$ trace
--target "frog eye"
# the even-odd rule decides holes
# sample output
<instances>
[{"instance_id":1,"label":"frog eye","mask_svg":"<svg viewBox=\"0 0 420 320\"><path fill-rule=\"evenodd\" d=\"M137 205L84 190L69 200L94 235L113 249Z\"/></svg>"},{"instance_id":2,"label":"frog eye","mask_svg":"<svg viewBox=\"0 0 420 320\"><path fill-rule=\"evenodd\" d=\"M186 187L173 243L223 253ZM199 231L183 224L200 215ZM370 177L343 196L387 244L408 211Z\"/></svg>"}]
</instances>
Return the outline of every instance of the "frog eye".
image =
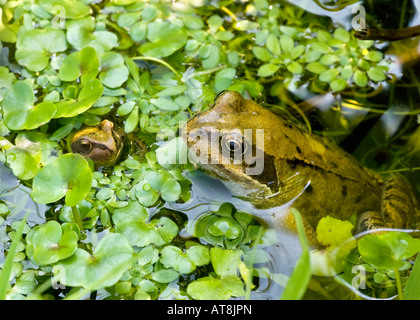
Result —
<instances>
[{"instance_id":1,"label":"frog eye","mask_svg":"<svg viewBox=\"0 0 420 320\"><path fill-rule=\"evenodd\" d=\"M220 141L221 149L222 147L222 152L224 152L228 153L230 157L234 157L234 155L244 155L248 148L248 144L247 142L242 135L234 133L230 133L225 135L221 137Z\"/></svg>"},{"instance_id":2,"label":"frog eye","mask_svg":"<svg viewBox=\"0 0 420 320\"><path fill-rule=\"evenodd\" d=\"M93 146L93 144L87 140L83 139L82 139L78 141L78 151L82 153L88 153L92 150Z\"/></svg>"}]
</instances>

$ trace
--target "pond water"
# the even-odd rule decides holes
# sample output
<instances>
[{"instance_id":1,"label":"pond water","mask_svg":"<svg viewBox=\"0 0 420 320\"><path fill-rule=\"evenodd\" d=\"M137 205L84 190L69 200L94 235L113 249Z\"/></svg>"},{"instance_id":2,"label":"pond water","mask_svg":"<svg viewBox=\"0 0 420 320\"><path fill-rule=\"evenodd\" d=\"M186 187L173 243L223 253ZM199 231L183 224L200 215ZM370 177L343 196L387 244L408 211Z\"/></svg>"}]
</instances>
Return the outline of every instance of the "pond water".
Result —
<instances>
[{"instance_id":1,"label":"pond water","mask_svg":"<svg viewBox=\"0 0 420 320\"><path fill-rule=\"evenodd\" d=\"M67 38L60 39L71 43L71 50L51 51L50 69L35 70L26 59L17 59L15 43L4 41L1 51L0 66L19 74L36 88L33 104L46 97L59 105L59 97L76 103L81 112L62 108L63 118L48 118L49 127L28 126L5 131L6 113L0 128L6 138L14 141L17 134L33 130L53 137L47 144L43 138L29 137L41 145L42 152L55 155L67 152L65 139L70 132L80 128L82 124L95 125L104 118L112 118L128 131L133 131L154 151L163 144L155 139L164 130L177 131L177 125L211 105L214 96L219 89L237 90L280 116L291 119L303 128L332 140L365 166L383 174L399 171L411 182L416 199L420 199L420 115L418 70L420 65L419 37L395 42L380 41L365 47L346 47L348 54L332 48L349 35L344 30L352 31L355 15L363 8L368 26L375 28L402 28L420 24L420 1L406 0L396 3L389 1L321 1L297 0L281 1L281 9L292 8L279 18L292 29L281 29L269 12L279 4L275 3L266 8L263 0L248 4L238 3L215 10L213 4L201 7L186 1L173 1L172 6L161 1L141 5L129 0L116 0L116 8L108 1L80 1L91 6L91 14L100 16L95 28L78 17L68 24ZM242 260L250 259L251 251L258 249L257 263L249 263L255 270L250 299L279 299L302 253L299 237L272 223L271 214L285 208L257 209L249 202L234 196L221 181L189 166L169 169L156 161L156 154L145 159L131 158L111 169L98 170L93 176L94 186L79 209L85 231L78 244L78 250L94 251L101 240L114 233L121 233L129 239L131 250L140 255L144 247L155 249L154 256L148 263L125 269L108 289L101 289L90 298L132 299L135 291L140 298L171 298L185 298L186 286L208 273L215 279L223 278L216 270L216 263L197 266L196 272L186 275L177 270L180 281L158 278L158 272L176 269L179 265L168 267L160 259L163 246L177 245L186 253L188 240L207 248L222 247L227 251L244 250ZM28 212L26 235L31 228L45 225L47 221L60 221L67 228L74 228L75 220L64 208L65 199L39 204L30 197L32 178L19 180L7 166L0 165L0 201L4 206L0 213L0 265L4 265L4 255L10 248L10 235L17 227L16 223ZM252 226L263 226L265 231L275 228L274 239L262 245L249 246L255 239L238 247L226 248L226 242L217 246L195 235L198 226L226 203L232 204L236 211L253 215ZM303 299L359 299L392 298L396 295L395 276L376 270L385 285L392 282L393 290L359 291L351 286L351 271L341 278L313 276ZM145 209L148 223L162 217L173 217L180 229L171 239L169 230L162 231L171 240L145 244L133 236L138 221L124 217L124 207L129 203L138 201ZM65 58L85 48L84 41L94 46L102 62L87 91L83 80L76 80L84 71L75 78L60 74ZM310 57L304 58L303 50L294 59L276 54L275 45L268 45L268 33L278 36L278 30L291 39L293 49L299 52L299 44L303 43L307 52L322 51L325 45L316 40L312 28L325 28L333 37L320 33L318 39L324 37L335 44L325 50L323 63L309 66ZM34 288L52 275L54 266L70 268L69 258L38 265L34 264L32 250L20 250L30 256L16 262L14 272L20 276L11 285L27 280L25 274L33 273ZM8 8L24 26L37 21L36 27L50 24L49 1L43 1L44 5L31 7L24 0L22 6ZM103 32L105 42L84 39L79 42L73 38L83 28L90 29L88 33ZM64 298L72 287L81 287L88 291L89 284L70 280L67 288L59 292L45 289L51 297ZM325 71L336 66L337 74L329 80L320 81L320 73L315 66ZM164 35L175 34L172 46L162 45L159 30L165 30ZM364 74L352 83L356 75L344 77L344 69L348 65ZM26 291L19 288L11 293L16 299L30 296L31 290ZM145 192L155 188L156 201L147 205ZM235 277L242 284L248 269L237 261L242 278ZM284 37L276 42L286 52L288 39ZM355 265L363 264L354 255L347 259ZM146 181L149 171L156 173L154 181ZM176 194L175 201L163 199L172 192ZM210 58L220 54L223 58L213 64ZM228 298L243 299L245 295L228 294ZM30 48L32 44L27 36L20 39ZM112 45L116 33L122 46ZM1 99L7 95L0 81ZM160 221L153 226L157 230L166 224ZM95 65L96 55L91 55L89 65ZM240 19L248 22L243 26L234 25ZM16 176L24 176L17 163ZM79 89L85 90L85 97L77 96ZM162 17L176 22L172 24L162 22ZM7 112L9 98L1 107ZM7 122L10 127L17 126L16 120ZM302 66L313 73L303 75ZM87 107L82 105L90 98L93 102ZM302 32L296 36L293 27ZM210 15L224 17L220 21ZM9 163L13 168L13 160L7 157ZM4 147L4 157L10 156ZM139 51L143 57L134 58ZM337 28L343 32L333 34ZM53 184L49 189L60 188ZM32 145L24 150L34 150ZM147 228L139 223L142 231Z\"/></svg>"}]
</instances>

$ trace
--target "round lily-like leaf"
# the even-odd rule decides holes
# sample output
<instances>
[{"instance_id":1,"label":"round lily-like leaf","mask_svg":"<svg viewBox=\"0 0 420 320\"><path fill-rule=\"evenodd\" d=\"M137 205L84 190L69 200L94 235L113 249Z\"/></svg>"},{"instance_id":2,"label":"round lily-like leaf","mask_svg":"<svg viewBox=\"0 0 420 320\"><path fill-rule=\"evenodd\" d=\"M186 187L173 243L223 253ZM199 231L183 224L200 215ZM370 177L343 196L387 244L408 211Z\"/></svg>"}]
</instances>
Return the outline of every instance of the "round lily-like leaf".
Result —
<instances>
[{"instance_id":1,"label":"round lily-like leaf","mask_svg":"<svg viewBox=\"0 0 420 320\"><path fill-rule=\"evenodd\" d=\"M115 88L119 87L128 79L129 71L125 65L123 56L121 54L114 52L108 52L103 54L101 58L101 72L99 78L106 87Z\"/></svg>"},{"instance_id":2,"label":"round lily-like leaf","mask_svg":"<svg viewBox=\"0 0 420 320\"><path fill-rule=\"evenodd\" d=\"M182 28L176 25L166 21L155 21L148 24L147 29L148 33L147 38L150 42L143 44L140 48L140 53L148 56L157 57L166 57L170 55L176 51L184 46L187 42L188 37L186 31Z\"/></svg>"},{"instance_id":3,"label":"round lily-like leaf","mask_svg":"<svg viewBox=\"0 0 420 320\"><path fill-rule=\"evenodd\" d=\"M167 269L171 267L175 270L185 274L191 273L195 270L197 266L201 266L210 263L210 255L208 247L201 245L193 245L187 249L183 252L179 247L173 246L165 246L161 251L161 258L160 260Z\"/></svg>"},{"instance_id":4,"label":"round lily-like leaf","mask_svg":"<svg viewBox=\"0 0 420 320\"><path fill-rule=\"evenodd\" d=\"M62 100L56 104L57 110L56 115L55 113L54 118L66 117L73 117L82 113L89 109L101 96L104 89L100 80L94 79L85 84L85 85L80 91L77 99Z\"/></svg>"},{"instance_id":5,"label":"round lily-like leaf","mask_svg":"<svg viewBox=\"0 0 420 320\"><path fill-rule=\"evenodd\" d=\"M133 250L125 237L120 234L114 233L110 233L101 239L91 254L84 250L79 248L72 256L67 259L61 261L53 268L59 272L57 277L60 282L65 285L74 287L81 286L92 290L96 290L113 285L120 279L123 274L131 265L133 254Z\"/></svg>"},{"instance_id":6,"label":"round lily-like leaf","mask_svg":"<svg viewBox=\"0 0 420 320\"><path fill-rule=\"evenodd\" d=\"M43 29L37 29L27 30L19 33L16 46L17 48L15 55L18 62L26 67L31 71L40 71L47 67L49 63L49 59L51 54L64 51L67 49L67 44L65 34L62 29L57 29L50 27Z\"/></svg>"},{"instance_id":7,"label":"round lily-like leaf","mask_svg":"<svg viewBox=\"0 0 420 320\"><path fill-rule=\"evenodd\" d=\"M50 102L42 102L34 106L35 99L33 91L30 85L23 81L17 81L6 95L2 103L4 121L7 127L12 130L24 130L22 129L30 130L35 129L49 121L56 113L56 106Z\"/></svg>"},{"instance_id":8,"label":"round lily-like leaf","mask_svg":"<svg viewBox=\"0 0 420 320\"><path fill-rule=\"evenodd\" d=\"M157 200L159 194L164 201L172 202L178 200L181 193L181 186L172 175L164 171L160 170L161 171L154 171L149 173L145 176L143 181L139 183L136 188L136 196L140 203L146 206L150 206L154 204Z\"/></svg>"},{"instance_id":9,"label":"round lily-like leaf","mask_svg":"<svg viewBox=\"0 0 420 320\"><path fill-rule=\"evenodd\" d=\"M409 258L420 251L420 239L416 239L407 233L394 231L381 234L377 234L367 235L361 238L358 242L358 248L363 260L378 268L388 269L393 268L398 268L404 265L404 260Z\"/></svg>"},{"instance_id":10,"label":"round lily-like leaf","mask_svg":"<svg viewBox=\"0 0 420 320\"><path fill-rule=\"evenodd\" d=\"M187 288L187 291L190 296L197 300L225 300L229 299L233 296L239 297L245 295L245 291L242 282L240 278L236 276L228 276L220 279L218 278L206 277L200 278L190 283Z\"/></svg>"},{"instance_id":11,"label":"round lily-like leaf","mask_svg":"<svg viewBox=\"0 0 420 320\"><path fill-rule=\"evenodd\" d=\"M94 20L89 17L87 18L69 21L66 25L67 27L67 40L72 46L78 50L80 50L87 46L92 47L99 53L107 52L113 48L118 46L118 37L114 33L107 31L95 31L95 24Z\"/></svg>"},{"instance_id":12,"label":"round lily-like leaf","mask_svg":"<svg viewBox=\"0 0 420 320\"><path fill-rule=\"evenodd\" d=\"M42 204L55 202L65 196L65 203L69 206L74 206L76 205L85 198L90 189L92 181L92 172L86 160L80 154L64 154L56 159L54 162L49 163L43 167L33 181L33 188L31 195L34 201Z\"/></svg>"},{"instance_id":13,"label":"round lily-like leaf","mask_svg":"<svg viewBox=\"0 0 420 320\"><path fill-rule=\"evenodd\" d=\"M94 48L88 47L84 47L81 51L72 53L65 58L61 67L58 74L59 78L64 81L74 81L81 76L81 83L85 84L96 77L99 71L99 60L97 56Z\"/></svg>"},{"instance_id":14,"label":"round lily-like leaf","mask_svg":"<svg viewBox=\"0 0 420 320\"><path fill-rule=\"evenodd\" d=\"M33 131L26 131L28 132L18 134L16 137L14 146L6 150L6 162L11 168L15 176L16 176L23 180L26 180L34 178L44 164L46 164L52 153L56 153L56 149L58 149L58 144L47 139L44 133Z\"/></svg>"},{"instance_id":15,"label":"round lily-like leaf","mask_svg":"<svg viewBox=\"0 0 420 320\"><path fill-rule=\"evenodd\" d=\"M74 231L70 230L63 233L61 226L57 221L49 221L38 229L33 235L31 240L33 248L33 260L37 263L44 265L51 264L69 257L76 251L78 238L77 233Z\"/></svg>"},{"instance_id":16,"label":"round lily-like leaf","mask_svg":"<svg viewBox=\"0 0 420 320\"><path fill-rule=\"evenodd\" d=\"M115 210L112 218L116 226L115 231L122 234L129 240L131 245L143 247L153 243L157 245L164 245L170 243L177 234L178 232L178 227L174 221L166 217L162 217L158 219L153 219L151 222L147 223L148 214L144 207L136 201L132 201L126 207Z\"/></svg>"},{"instance_id":17,"label":"round lily-like leaf","mask_svg":"<svg viewBox=\"0 0 420 320\"><path fill-rule=\"evenodd\" d=\"M68 0L59 0L61 1L53 0L38 0L38 3L46 10L53 15L57 14L56 6L59 5L64 9L64 12L60 12L61 14L65 14L65 17L71 19L79 19L84 17L88 15L90 11L89 7L80 1Z\"/></svg>"}]
</instances>

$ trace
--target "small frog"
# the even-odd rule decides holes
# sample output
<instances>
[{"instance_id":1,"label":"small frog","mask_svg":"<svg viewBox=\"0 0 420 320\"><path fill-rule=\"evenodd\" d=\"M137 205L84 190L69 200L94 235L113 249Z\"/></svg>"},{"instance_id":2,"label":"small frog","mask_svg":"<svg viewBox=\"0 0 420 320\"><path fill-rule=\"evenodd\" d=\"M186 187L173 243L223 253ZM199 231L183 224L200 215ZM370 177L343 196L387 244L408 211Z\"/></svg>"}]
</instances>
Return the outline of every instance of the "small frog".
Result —
<instances>
[{"instance_id":1,"label":"small frog","mask_svg":"<svg viewBox=\"0 0 420 320\"><path fill-rule=\"evenodd\" d=\"M98 126L86 126L77 131L69 137L69 148L71 152L78 153L84 157L92 160L97 168L102 166L107 167L115 165L123 152L124 147L128 145L127 140L129 141L132 147L131 153L142 156L147 149L143 142L136 138L132 134L126 135L123 130L121 130L115 126L113 122L105 119Z\"/></svg>"},{"instance_id":2,"label":"small frog","mask_svg":"<svg viewBox=\"0 0 420 320\"><path fill-rule=\"evenodd\" d=\"M295 221L290 212L291 207L298 209L302 214L305 230L311 244L317 243L315 230L320 219L328 215L345 221L354 214L358 215L356 232L382 227L403 228L411 227L417 223L418 205L410 184L402 175L391 175L386 179L361 165L349 154L334 144L319 136L310 133L274 114L269 110L250 100L244 99L238 92L224 91L217 95L211 108L190 119L183 128L183 136L190 150L190 154L194 155L199 166L221 179L231 191L234 196L245 196L250 199L256 208L280 208L273 215L274 225L280 224L288 229L295 230ZM253 170L259 162L263 164L261 170ZM246 129L252 133L246 136Z\"/></svg>"}]
</instances>

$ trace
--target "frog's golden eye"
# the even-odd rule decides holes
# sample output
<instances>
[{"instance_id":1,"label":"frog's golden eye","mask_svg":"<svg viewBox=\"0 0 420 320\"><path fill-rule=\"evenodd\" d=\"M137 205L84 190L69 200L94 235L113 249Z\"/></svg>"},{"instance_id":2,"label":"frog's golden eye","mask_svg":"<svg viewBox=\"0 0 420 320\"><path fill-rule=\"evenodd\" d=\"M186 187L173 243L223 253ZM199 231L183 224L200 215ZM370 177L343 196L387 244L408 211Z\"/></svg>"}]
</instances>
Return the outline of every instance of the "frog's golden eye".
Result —
<instances>
[{"instance_id":1,"label":"frog's golden eye","mask_svg":"<svg viewBox=\"0 0 420 320\"><path fill-rule=\"evenodd\" d=\"M79 149L75 152L86 154L90 152L93 148L93 144L89 141L85 139L80 139L77 144L77 149Z\"/></svg>"},{"instance_id":2,"label":"frog's golden eye","mask_svg":"<svg viewBox=\"0 0 420 320\"><path fill-rule=\"evenodd\" d=\"M231 157L244 155L248 148L248 143L245 138L241 135L236 133L230 133L222 136L220 140L220 145L222 149L222 152L229 155Z\"/></svg>"}]
</instances>

